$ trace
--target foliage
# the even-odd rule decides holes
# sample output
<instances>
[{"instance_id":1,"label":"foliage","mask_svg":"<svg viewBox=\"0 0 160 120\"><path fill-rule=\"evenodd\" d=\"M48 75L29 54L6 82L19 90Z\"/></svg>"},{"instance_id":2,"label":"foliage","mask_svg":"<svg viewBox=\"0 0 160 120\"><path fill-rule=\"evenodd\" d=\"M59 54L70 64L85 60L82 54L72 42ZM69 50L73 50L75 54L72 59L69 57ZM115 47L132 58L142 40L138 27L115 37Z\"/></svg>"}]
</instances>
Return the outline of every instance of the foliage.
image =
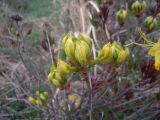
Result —
<instances>
[{"instance_id":1,"label":"foliage","mask_svg":"<svg viewBox=\"0 0 160 120\"><path fill-rule=\"evenodd\" d=\"M26 0L6 0L0 3L0 34L0 119L51 119L60 120L64 119L73 120L87 120L85 119L95 120L99 119L104 120L128 120L159 119L160 109L159 111L160 85L160 41L160 20L159 16L160 12L160 2L157 0L121 0L117 1L113 0Z\"/></svg>"}]
</instances>

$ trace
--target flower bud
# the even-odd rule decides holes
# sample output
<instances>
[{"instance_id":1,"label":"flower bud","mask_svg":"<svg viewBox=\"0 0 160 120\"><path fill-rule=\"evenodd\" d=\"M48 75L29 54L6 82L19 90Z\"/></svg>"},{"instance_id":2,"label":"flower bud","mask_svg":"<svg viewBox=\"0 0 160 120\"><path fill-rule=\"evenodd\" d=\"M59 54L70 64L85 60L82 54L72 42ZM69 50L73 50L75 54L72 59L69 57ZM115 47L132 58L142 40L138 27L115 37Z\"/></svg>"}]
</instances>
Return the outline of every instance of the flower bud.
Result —
<instances>
[{"instance_id":1,"label":"flower bud","mask_svg":"<svg viewBox=\"0 0 160 120\"><path fill-rule=\"evenodd\" d=\"M50 71L50 73L48 75L48 80L51 81L52 79L53 78L54 78L56 70L57 71L55 66L51 66Z\"/></svg>"},{"instance_id":2,"label":"flower bud","mask_svg":"<svg viewBox=\"0 0 160 120\"><path fill-rule=\"evenodd\" d=\"M68 34L63 38L62 42L62 46L64 50L65 49L65 45L67 40L71 37L73 37L69 34Z\"/></svg>"},{"instance_id":3,"label":"flower bud","mask_svg":"<svg viewBox=\"0 0 160 120\"><path fill-rule=\"evenodd\" d=\"M76 62L75 55L75 41L78 39L75 37L69 37L66 41L64 47L65 52L67 57L69 58L74 62Z\"/></svg>"},{"instance_id":4,"label":"flower bud","mask_svg":"<svg viewBox=\"0 0 160 120\"><path fill-rule=\"evenodd\" d=\"M124 61L126 61L124 60L128 57L129 53L129 51L126 47L123 51L122 49L118 54L118 57L116 61L119 65L120 64Z\"/></svg>"},{"instance_id":5,"label":"flower bud","mask_svg":"<svg viewBox=\"0 0 160 120\"><path fill-rule=\"evenodd\" d=\"M65 77L70 71L70 69L69 71L70 67L67 63L62 60L59 59L57 65L57 70L60 74L61 77Z\"/></svg>"},{"instance_id":6,"label":"flower bud","mask_svg":"<svg viewBox=\"0 0 160 120\"><path fill-rule=\"evenodd\" d=\"M120 26L123 26L126 20L127 16L127 11L123 9L119 10L116 14L117 19Z\"/></svg>"},{"instance_id":7,"label":"flower bud","mask_svg":"<svg viewBox=\"0 0 160 120\"><path fill-rule=\"evenodd\" d=\"M151 16L148 16L145 20L144 22L145 26L147 29L147 31L152 31L157 25L157 19Z\"/></svg>"},{"instance_id":8,"label":"flower bud","mask_svg":"<svg viewBox=\"0 0 160 120\"><path fill-rule=\"evenodd\" d=\"M49 96L48 92L43 92L43 93L45 97L46 98L50 97Z\"/></svg>"},{"instance_id":9,"label":"flower bud","mask_svg":"<svg viewBox=\"0 0 160 120\"><path fill-rule=\"evenodd\" d=\"M80 40L86 42L90 48L91 49L92 48L92 44L91 39L90 37L82 33L80 33L79 38Z\"/></svg>"},{"instance_id":10,"label":"flower bud","mask_svg":"<svg viewBox=\"0 0 160 120\"><path fill-rule=\"evenodd\" d=\"M41 100L46 101L46 99L45 95L41 93L39 96Z\"/></svg>"},{"instance_id":11,"label":"flower bud","mask_svg":"<svg viewBox=\"0 0 160 120\"><path fill-rule=\"evenodd\" d=\"M144 12L147 6L147 5L145 1L141 2L139 2L138 0L134 2L131 7L132 11L136 17L140 17Z\"/></svg>"},{"instance_id":12,"label":"flower bud","mask_svg":"<svg viewBox=\"0 0 160 120\"><path fill-rule=\"evenodd\" d=\"M112 57L111 62L116 62L116 61L118 57L119 52L124 49L118 44L117 43L115 40L112 44L111 51L112 51L111 54Z\"/></svg>"},{"instance_id":13,"label":"flower bud","mask_svg":"<svg viewBox=\"0 0 160 120\"><path fill-rule=\"evenodd\" d=\"M89 62L89 60L91 49L86 42L80 41L76 41L75 55L76 59L79 63L80 65L84 66L88 64Z\"/></svg>"},{"instance_id":14,"label":"flower bud","mask_svg":"<svg viewBox=\"0 0 160 120\"><path fill-rule=\"evenodd\" d=\"M101 50L98 55L98 60L103 63L107 63L105 62L109 60L108 59L111 55L111 43L106 43L108 44L105 44Z\"/></svg>"},{"instance_id":15,"label":"flower bud","mask_svg":"<svg viewBox=\"0 0 160 120\"><path fill-rule=\"evenodd\" d=\"M29 102L35 104L36 103L36 99L30 96L29 95L28 100Z\"/></svg>"},{"instance_id":16,"label":"flower bud","mask_svg":"<svg viewBox=\"0 0 160 120\"><path fill-rule=\"evenodd\" d=\"M36 102L37 105L42 106L45 104L41 101L43 100L37 99Z\"/></svg>"},{"instance_id":17,"label":"flower bud","mask_svg":"<svg viewBox=\"0 0 160 120\"><path fill-rule=\"evenodd\" d=\"M55 79L52 79L51 82L53 85L60 88L62 85L60 81Z\"/></svg>"},{"instance_id":18,"label":"flower bud","mask_svg":"<svg viewBox=\"0 0 160 120\"><path fill-rule=\"evenodd\" d=\"M155 58L155 69L159 71L160 69L160 51L156 51Z\"/></svg>"},{"instance_id":19,"label":"flower bud","mask_svg":"<svg viewBox=\"0 0 160 120\"><path fill-rule=\"evenodd\" d=\"M39 98L40 94L40 91L38 89L35 93L37 97L38 96Z\"/></svg>"},{"instance_id":20,"label":"flower bud","mask_svg":"<svg viewBox=\"0 0 160 120\"><path fill-rule=\"evenodd\" d=\"M59 81L62 82L63 80L59 72L57 72L59 71L55 72L55 77L54 78Z\"/></svg>"}]
</instances>

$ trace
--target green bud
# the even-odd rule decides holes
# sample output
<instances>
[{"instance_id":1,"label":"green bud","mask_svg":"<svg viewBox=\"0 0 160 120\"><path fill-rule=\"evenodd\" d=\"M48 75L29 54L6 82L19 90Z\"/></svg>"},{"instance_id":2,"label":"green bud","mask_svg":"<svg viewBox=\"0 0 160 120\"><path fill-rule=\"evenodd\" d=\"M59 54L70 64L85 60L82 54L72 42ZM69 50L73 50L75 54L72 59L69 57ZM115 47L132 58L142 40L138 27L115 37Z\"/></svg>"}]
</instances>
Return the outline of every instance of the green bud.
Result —
<instances>
[{"instance_id":1,"label":"green bud","mask_svg":"<svg viewBox=\"0 0 160 120\"><path fill-rule=\"evenodd\" d=\"M112 55L111 59L112 58L111 62L113 62L117 59L118 55L118 51L119 52L115 45L112 44L111 51L111 57Z\"/></svg>"},{"instance_id":2,"label":"green bud","mask_svg":"<svg viewBox=\"0 0 160 120\"><path fill-rule=\"evenodd\" d=\"M132 12L133 12L136 17L140 17L144 12L147 6L147 5L145 1L141 2L139 2L138 0L134 2L131 7Z\"/></svg>"},{"instance_id":3,"label":"green bud","mask_svg":"<svg viewBox=\"0 0 160 120\"><path fill-rule=\"evenodd\" d=\"M118 44L117 43L115 40L112 44L112 48L111 46L112 52L112 60L115 61L116 61L117 58L120 51L123 50L121 46Z\"/></svg>"},{"instance_id":4,"label":"green bud","mask_svg":"<svg viewBox=\"0 0 160 120\"><path fill-rule=\"evenodd\" d=\"M59 59L57 65L57 70L60 74L61 77L65 77L70 71L70 69L69 71L70 67L67 63L62 60Z\"/></svg>"},{"instance_id":5,"label":"green bud","mask_svg":"<svg viewBox=\"0 0 160 120\"><path fill-rule=\"evenodd\" d=\"M46 99L45 95L41 93L39 96L42 101L46 101Z\"/></svg>"},{"instance_id":6,"label":"green bud","mask_svg":"<svg viewBox=\"0 0 160 120\"><path fill-rule=\"evenodd\" d=\"M55 86L61 88L62 86L61 82L59 80L53 79L52 78L51 83Z\"/></svg>"},{"instance_id":7,"label":"green bud","mask_svg":"<svg viewBox=\"0 0 160 120\"><path fill-rule=\"evenodd\" d=\"M144 23L145 27L146 27L147 31L152 31L157 25L157 19L151 16L149 16L145 19Z\"/></svg>"},{"instance_id":8,"label":"green bud","mask_svg":"<svg viewBox=\"0 0 160 120\"><path fill-rule=\"evenodd\" d=\"M80 40L86 42L90 48L91 49L92 48L92 44L91 39L90 37L82 33L80 33L79 38Z\"/></svg>"},{"instance_id":9,"label":"green bud","mask_svg":"<svg viewBox=\"0 0 160 120\"><path fill-rule=\"evenodd\" d=\"M68 34L63 38L62 42L62 46L64 50L65 49L65 45L67 40L71 37L73 37L69 34Z\"/></svg>"},{"instance_id":10,"label":"green bud","mask_svg":"<svg viewBox=\"0 0 160 120\"><path fill-rule=\"evenodd\" d=\"M38 99L37 101L36 99L36 104L40 106L44 106L44 102L43 104L42 100Z\"/></svg>"},{"instance_id":11,"label":"green bud","mask_svg":"<svg viewBox=\"0 0 160 120\"><path fill-rule=\"evenodd\" d=\"M50 82L53 77L53 73L49 73L48 75L48 79Z\"/></svg>"},{"instance_id":12,"label":"green bud","mask_svg":"<svg viewBox=\"0 0 160 120\"><path fill-rule=\"evenodd\" d=\"M35 104L36 103L36 99L30 96L29 95L28 100L29 102Z\"/></svg>"},{"instance_id":13,"label":"green bud","mask_svg":"<svg viewBox=\"0 0 160 120\"><path fill-rule=\"evenodd\" d=\"M49 96L48 92L43 92L43 93L45 97L46 98L50 97Z\"/></svg>"},{"instance_id":14,"label":"green bud","mask_svg":"<svg viewBox=\"0 0 160 120\"><path fill-rule=\"evenodd\" d=\"M55 73L55 77L53 77L57 80L62 81L62 78L59 72L58 71Z\"/></svg>"},{"instance_id":15,"label":"green bud","mask_svg":"<svg viewBox=\"0 0 160 120\"><path fill-rule=\"evenodd\" d=\"M75 57L75 41L78 39L75 37L69 37L66 41L65 46L64 44L64 49L67 57L69 58L74 62L76 62Z\"/></svg>"},{"instance_id":16,"label":"green bud","mask_svg":"<svg viewBox=\"0 0 160 120\"><path fill-rule=\"evenodd\" d=\"M117 19L120 26L123 26L127 18L127 11L123 9L122 9L120 10L116 13L116 15Z\"/></svg>"},{"instance_id":17,"label":"green bud","mask_svg":"<svg viewBox=\"0 0 160 120\"><path fill-rule=\"evenodd\" d=\"M144 0L142 3L142 9L144 12L147 7L147 4Z\"/></svg>"},{"instance_id":18,"label":"green bud","mask_svg":"<svg viewBox=\"0 0 160 120\"><path fill-rule=\"evenodd\" d=\"M48 80L51 81L52 79L53 78L54 78L56 70L57 71L55 66L52 65L50 69L50 73L48 75Z\"/></svg>"},{"instance_id":19,"label":"green bud","mask_svg":"<svg viewBox=\"0 0 160 120\"><path fill-rule=\"evenodd\" d=\"M113 63L117 62L119 63L125 59L124 57L123 59L120 57L123 57L119 54L122 54L123 55L124 53L126 58L128 55L127 49L123 50L123 48L115 41L111 44L109 43L104 46L100 52L98 57L100 61L100 62L105 63Z\"/></svg>"},{"instance_id":20,"label":"green bud","mask_svg":"<svg viewBox=\"0 0 160 120\"><path fill-rule=\"evenodd\" d=\"M101 63L105 63L109 60L107 59L110 58L111 54L111 43L110 42L106 44L105 44L101 50L98 55L98 58L97 58Z\"/></svg>"},{"instance_id":21,"label":"green bud","mask_svg":"<svg viewBox=\"0 0 160 120\"><path fill-rule=\"evenodd\" d=\"M88 60L90 53L91 49L90 48L87 43L86 43L82 41L76 41L75 55L76 59L80 64L80 65L84 66L88 64L89 62L89 58Z\"/></svg>"},{"instance_id":22,"label":"green bud","mask_svg":"<svg viewBox=\"0 0 160 120\"><path fill-rule=\"evenodd\" d=\"M36 95L37 96L39 97L40 95L40 91L38 90L37 89L35 93Z\"/></svg>"},{"instance_id":23,"label":"green bud","mask_svg":"<svg viewBox=\"0 0 160 120\"><path fill-rule=\"evenodd\" d=\"M118 54L118 56L116 61L119 65L120 64L124 61L126 60L126 59L129 55L129 51L126 47L125 49L120 51Z\"/></svg>"}]
</instances>

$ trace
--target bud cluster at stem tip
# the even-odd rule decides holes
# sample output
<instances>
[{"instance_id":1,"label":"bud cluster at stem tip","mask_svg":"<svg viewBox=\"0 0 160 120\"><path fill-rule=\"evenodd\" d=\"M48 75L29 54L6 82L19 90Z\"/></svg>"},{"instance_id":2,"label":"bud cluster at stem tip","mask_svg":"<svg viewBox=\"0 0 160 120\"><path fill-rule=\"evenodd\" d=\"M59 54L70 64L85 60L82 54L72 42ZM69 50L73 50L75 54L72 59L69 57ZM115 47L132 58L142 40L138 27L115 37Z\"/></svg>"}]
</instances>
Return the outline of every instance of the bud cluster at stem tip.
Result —
<instances>
[{"instance_id":1,"label":"bud cluster at stem tip","mask_svg":"<svg viewBox=\"0 0 160 120\"><path fill-rule=\"evenodd\" d=\"M62 46L65 52L68 59L73 63L74 63L74 66L71 66L66 62L60 59L59 59L57 63L57 67L53 66L51 66L50 72L48 75L48 79L50 83L57 87L61 89L66 89L69 87L69 83L67 79L67 76L72 73L77 72L86 72L88 69L89 68L99 63L110 64L121 64L127 58L129 54L129 50L128 49L121 46L115 41L112 43L108 42L110 43L105 44L101 50L100 50L97 58L96 59L92 59L91 56L92 45L91 38L88 36L84 34L80 33L78 36L74 36L70 34L68 34L63 38L62 42Z\"/></svg>"},{"instance_id":2,"label":"bud cluster at stem tip","mask_svg":"<svg viewBox=\"0 0 160 120\"><path fill-rule=\"evenodd\" d=\"M78 65L82 66L86 66L89 65L90 60L90 56L92 47L92 43L90 37L84 34L80 33L78 37L74 36L70 35L72 34L67 34L62 41L62 46L65 52L67 57L73 62Z\"/></svg>"},{"instance_id":3,"label":"bud cluster at stem tip","mask_svg":"<svg viewBox=\"0 0 160 120\"><path fill-rule=\"evenodd\" d=\"M149 16L145 19L144 24L148 32L152 31L157 25L157 19L151 16Z\"/></svg>"},{"instance_id":4,"label":"bud cluster at stem tip","mask_svg":"<svg viewBox=\"0 0 160 120\"><path fill-rule=\"evenodd\" d=\"M137 0L138 1L136 1L132 4L131 9L135 16L137 17L141 17L142 13L143 14L147 7L147 3L144 1L141 2Z\"/></svg>"},{"instance_id":5,"label":"bud cluster at stem tip","mask_svg":"<svg viewBox=\"0 0 160 120\"><path fill-rule=\"evenodd\" d=\"M38 90L34 93L36 94L36 98L34 98L31 96L28 97L28 101L33 104L35 104L39 106L45 106L48 98L49 97L48 92L41 92Z\"/></svg>"},{"instance_id":6,"label":"bud cluster at stem tip","mask_svg":"<svg viewBox=\"0 0 160 120\"><path fill-rule=\"evenodd\" d=\"M97 59L95 60L97 63L101 63L108 64L106 63L115 64L120 64L124 61L125 61L128 56L129 56L129 52L128 48L124 48L119 45L115 40L113 43L110 43L110 42L104 45L100 52L99 53Z\"/></svg>"},{"instance_id":7,"label":"bud cluster at stem tip","mask_svg":"<svg viewBox=\"0 0 160 120\"><path fill-rule=\"evenodd\" d=\"M66 87L67 81L67 79L66 78L68 74L72 71L72 69L67 63L62 60L59 59L57 65L57 67L53 66L51 66L50 71L49 75L48 73L48 78L49 82L50 82L55 86L60 88L61 89L66 89L67 85Z\"/></svg>"},{"instance_id":8,"label":"bud cluster at stem tip","mask_svg":"<svg viewBox=\"0 0 160 120\"><path fill-rule=\"evenodd\" d=\"M120 26L123 26L127 18L127 11L123 9L119 9L121 10L117 11L116 15L118 22Z\"/></svg>"}]
</instances>

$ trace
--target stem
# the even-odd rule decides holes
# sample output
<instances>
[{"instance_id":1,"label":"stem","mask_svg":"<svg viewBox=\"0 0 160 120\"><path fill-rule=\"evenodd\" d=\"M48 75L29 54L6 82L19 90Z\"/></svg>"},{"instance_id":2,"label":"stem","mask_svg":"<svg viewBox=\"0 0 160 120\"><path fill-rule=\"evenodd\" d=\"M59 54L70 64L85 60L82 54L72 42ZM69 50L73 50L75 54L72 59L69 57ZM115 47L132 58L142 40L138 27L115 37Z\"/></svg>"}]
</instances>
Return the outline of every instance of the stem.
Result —
<instances>
[{"instance_id":1,"label":"stem","mask_svg":"<svg viewBox=\"0 0 160 120\"><path fill-rule=\"evenodd\" d=\"M90 65L88 66L92 67L100 62L98 58L94 59L96 60L91 61Z\"/></svg>"},{"instance_id":2,"label":"stem","mask_svg":"<svg viewBox=\"0 0 160 120\"><path fill-rule=\"evenodd\" d=\"M46 28L44 31L47 41L49 49L51 59L52 65L55 65L53 58L53 56L51 46L48 35Z\"/></svg>"},{"instance_id":3,"label":"stem","mask_svg":"<svg viewBox=\"0 0 160 120\"><path fill-rule=\"evenodd\" d=\"M82 32L85 33L85 23L83 11L82 6L80 8L81 21L82 25Z\"/></svg>"},{"instance_id":4,"label":"stem","mask_svg":"<svg viewBox=\"0 0 160 120\"><path fill-rule=\"evenodd\" d=\"M105 24L104 27L104 31L108 40L108 41L112 42L111 39L108 29Z\"/></svg>"},{"instance_id":5,"label":"stem","mask_svg":"<svg viewBox=\"0 0 160 120\"><path fill-rule=\"evenodd\" d=\"M90 105L89 114L89 120L92 120L92 109L93 111L92 102L92 85L91 78L88 72L86 72L82 74L84 78L87 83L87 85L89 93L89 101Z\"/></svg>"}]
</instances>

